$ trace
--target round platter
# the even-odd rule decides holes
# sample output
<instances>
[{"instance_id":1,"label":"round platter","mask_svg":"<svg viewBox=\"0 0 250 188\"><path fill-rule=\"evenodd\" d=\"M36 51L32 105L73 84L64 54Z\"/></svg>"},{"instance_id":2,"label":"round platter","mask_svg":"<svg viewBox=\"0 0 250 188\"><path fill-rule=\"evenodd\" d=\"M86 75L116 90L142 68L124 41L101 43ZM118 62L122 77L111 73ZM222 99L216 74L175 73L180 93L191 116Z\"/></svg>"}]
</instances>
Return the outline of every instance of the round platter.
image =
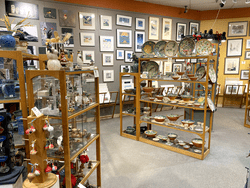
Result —
<instances>
[{"instance_id":1,"label":"round platter","mask_svg":"<svg viewBox=\"0 0 250 188\"><path fill-rule=\"evenodd\" d=\"M184 56L188 57L186 56L191 56L192 53L195 48L195 43L193 39L191 38L185 38L180 42L179 47L179 51L180 55L186 57Z\"/></svg>"},{"instance_id":2,"label":"round platter","mask_svg":"<svg viewBox=\"0 0 250 188\"><path fill-rule=\"evenodd\" d=\"M196 49L197 53L204 56L206 55L210 55L213 49L213 46L211 42L206 39L203 39L199 40L196 44Z\"/></svg>"},{"instance_id":3,"label":"round platter","mask_svg":"<svg viewBox=\"0 0 250 188\"><path fill-rule=\"evenodd\" d=\"M216 109L214 104L212 100L210 100L212 99L208 97L207 99L208 105L211 111L214 112L215 110Z\"/></svg>"},{"instance_id":4,"label":"round platter","mask_svg":"<svg viewBox=\"0 0 250 188\"><path fill-rule=\"evenodd\" d=\"M165 57L164 48L165 50L166 41L160 41L156 43L154 48L154 52L157 57Z\"/></svg>"},{"instance_id":5,"label":"round platter","mask_svg":"<svg viewBox=\"0 0 250 188\"><path fill-rule=\"evenodd\" d=\"M159 71L159 66L156 62L152 61L146 61L148 62L143 62L142 65L142 72L148 72L149 77L153 77L158 75Z\"/></svg>"},{"instance_id":6,"label":"round platter","mask_svg":"<svg viewBox=\"0 0 250 188\"><path fill-rule=\"evenodd\" d=\"M178 43L177 43L174 41L171 41L167 42L166 46L165 44L164 52L166 56L171 57L175 56L178 51Z\"/></svg>"},{"instance_id":7,"label":"round platter","mask_svg":"<svg viewBox=\"0 0 250 188\"><path fill-rule=\"evenodd\" d=\"M215 71L213 67L209 67L209 69L208 74L210 79L212 83L215 83L216 81L217 80Z\"/></svg>"},{"instance_id":8,"label":"round platter","mask_svg":"<svg viewBox=\"0 0 250 188\"><path fill-rule=\"evenodd\" d=\"M148 41L144 43L142 47L142 51L145 56L154 56L155 55L154 52L155 43L151 41Z\"/></svg>"},{"instance_id":9,"label":"round platter","mask_svg":"<svg viewBox=\"0 0 250 188\"><path fill-rule=\"evenodd\" d=\"M206 74L206 70L205 66L201 66L197 68L196 72L197 78L198 76L197 80L199 80L203 78Z\"/></svg>"}]
</instances>

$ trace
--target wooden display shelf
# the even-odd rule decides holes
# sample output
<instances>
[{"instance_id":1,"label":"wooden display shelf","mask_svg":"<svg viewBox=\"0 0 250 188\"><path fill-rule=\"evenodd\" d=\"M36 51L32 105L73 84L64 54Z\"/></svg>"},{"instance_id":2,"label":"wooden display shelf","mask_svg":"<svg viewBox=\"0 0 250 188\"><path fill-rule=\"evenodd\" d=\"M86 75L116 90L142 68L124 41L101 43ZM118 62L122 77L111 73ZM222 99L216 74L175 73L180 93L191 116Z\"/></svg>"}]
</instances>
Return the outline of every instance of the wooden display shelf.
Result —
<instances>
[{"instance_id":1,"label":"wooden display shelf","mask_svg":"<svg viewBox=\"0 0 250 188\"><path fill-rule=\"evenodd\" d=\"M4 100L0 100L0 103L20 103L21 101L21 99L2 99Z\"/></svg>"},{"instance_id":2,"label":"wooden display shelf","mask_svg":"<svg viewBox=\"0 0 250 188\"><path fill-rule=\"evenodd\" d=\"M49 188L53 186L57 181L57 176L55 174L51 173L50 174L49 172L48 177L45 182L41 183L36 183L30 182L28 181L30 180L26 179L23 184L23 188Z\"/></svg>"},{"instance_id":3,"label":"wooden display shelf","mask_svg":"<svg viewBox=\"0 0 250 188\"><path fill-rule=\"evenodd\" d=\"M125 129L124 132L123 130L121 136L135 140L136 140L136 136L131 134L125 133Z\"/></svg>"},{"instance_id":4,"label":"wooden display shelf","mask_svg":"<svg viewBox=\"0 0 250 188\"><path fill-rule=\"evenodd\" d=\"M121 72L120 74L121 76L128 75L135 76L139 73L125 73Z\"/></svg>"},{"instance_id":5,"label":"wooden display shelf","mask_svg":"<svg viewBox=\"0 0 250 188\"><path fill-rule=\"evenodd\" d=\"M77 116L84 113L85 112L86 112L100 105L98 104L100 103L96 103L94 104L93 104L84 109L74 113L68 117L68 121L69 120L76 117Z\"/></svg>"},{"instance_id":6,"label":"wooden display shelf","mask_svg":"<svg viewBox=\"0 0 250 188\"><path fill-rule=\"evenodd\" d=\"M249 123L250 115L250 106L249 102L250 86L250 75L249 73L247 88L246 97L245 102L246 100L245 111L244 126L245 127L250 128L250 121ZM250 72L250 68L249 66L249 70Z\"/></svg>"},{"instance_id":7,"label":"wooden display shelf","mask_svg":"<svg viewBox=\"0 0 250 188\"><path fill-rule=\"evenodd\" d=\"M193 83L197 83L204 84L207 82L203 81L198 81L184 80L174 80L160 79L145 78L141 78L140 81L145 81L143 80L152 81L165 81L174 82L178 82Z\"/></svg>"},{"instance_id":8,"label":"wooden display shelf","mask_svg":"<svg viewBox=\"0 0 250 188\"><path fill-rule=\"evenodd\" d=\"M137 97L136 96L135 94L123 93L121 94L124 95Z\"/></svg>"},{"instance_id":9,"label":"wooden display shelf","mask_svg":"<svg viewBox=\"0 0 250 188\"><path fill-rule=\"evenodd\" d=\"M184 57L171 57L171 59L203 59L214 57L216 57L216 55L213 56L211 55L207 56L198 56ZM140 58L141 61L157 60L159 60L164 59L162 60L170 59L169 57L146 57L144 58Z\"/></svg>"},{"instance_id":10,"label":"wooden display shelf","mask_svg":"<svg viewBox=\"0 0 250 188\"><path fill-rule=\"evenodd\" d=\"M92 167L90 170L84 177L81 181L80 183L83 184L89 177L94 171L96 168L100 167L100 161L92 161L93 166Z\"/></svg>"},{"instance_id":11,"label":"wooden display shelf","mask_svg":"<svg viewBox=\"0 0 250 188\"><path fill-rule=\"evenodd\" d=\"M136 117L136 115L131 113L122 113L122 115L129 116Z\"/></svg>"}]
</instances>

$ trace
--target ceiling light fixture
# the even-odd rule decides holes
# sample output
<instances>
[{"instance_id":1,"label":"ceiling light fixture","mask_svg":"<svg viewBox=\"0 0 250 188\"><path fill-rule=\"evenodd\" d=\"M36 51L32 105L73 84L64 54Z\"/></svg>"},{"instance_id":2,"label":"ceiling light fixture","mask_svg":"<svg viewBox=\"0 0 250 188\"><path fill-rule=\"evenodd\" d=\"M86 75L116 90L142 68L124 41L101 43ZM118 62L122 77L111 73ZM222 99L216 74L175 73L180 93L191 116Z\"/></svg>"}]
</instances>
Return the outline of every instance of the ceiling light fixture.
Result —
<instances>
[{"instance_id":1,"label":"ceiling light fixture","mask_svg":"<svg viewBox=\"0 0 250 188\"><path fill-rule=\"evenodd\" d=\"M189 12L188 11L187 7L189 6L185 6L184 14L185 13Z\"/></svg>"},{"instance_id":2,"label":"ceiling light fixture","mask_svg":"<svg viewBox=\"0 0 250 188\"><path fill-rule=\"evenodd\" d=\"M250 0L246 0L246 2L244 3L249 4L250 2Z\"/></svg>"},{"instance_id":3,"label":"ceiling light fixture","mask_svg":"<svg viewBox=\"0 0 250 188\"><path fill-rule=\"evenodd\" d=\"M237 3L237 0L232 0L233 3Z\"/></svg>"}]
</instances>

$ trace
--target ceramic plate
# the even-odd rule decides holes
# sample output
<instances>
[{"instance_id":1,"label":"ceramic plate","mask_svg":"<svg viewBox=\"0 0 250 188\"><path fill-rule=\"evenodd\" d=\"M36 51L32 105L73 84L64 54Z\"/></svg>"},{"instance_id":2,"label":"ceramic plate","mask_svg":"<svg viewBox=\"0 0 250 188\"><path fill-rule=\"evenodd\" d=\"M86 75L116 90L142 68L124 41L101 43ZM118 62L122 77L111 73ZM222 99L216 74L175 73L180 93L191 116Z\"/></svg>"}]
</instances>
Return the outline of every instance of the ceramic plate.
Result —
<instances>
[{"instance_id":1,"label":"ceramic plate","mask_svg":"<svg viewBox=\"0 0 250 188\"><path fill-rule=\"evenodd\" d=\"M205 55L203 56L207 55L210 55L212 53L213 47L212 43L206 39L203 39L199 40L196 44L196 49L197 53L201 54L199 55Z\"/></svg>"},{"instance_id":2,"label":"ceramic plate","mask_svg":"<svg viewBox=\"0 0 250 188\"><path fill-rule=\"evenodd\" d=\"M215 83L217 79L216 80L216 75L215 71L213 67L210 67L208 73L210 79L212 83Z\"/></svg>"},{"instance_id":3,"label":"ceramic plate","mask_svg":"<svg viewBox=\"0 0 250 188\"><path fill-rule=\"evenodd\" d=\"M142 49L143 55L148 56L154 56L155 55L154 52L155 43L151 41L148 41L144 43L142 47Z\"/></svg>"},{"instance_id":4,"label":"ceramic plate","mask_svg":"<svg viewBox=\"0 0 250 188\"><path fill-rule=\"evenodd\" d=\"M145 134L149 135L153 135L157 133L157 132L152 130L148 130L144 132Z\"/></svg>"},{"instance_id":5,"label":"ceramic plate","mask_svg":"<svg viewBox=\"0 0 250 188\"><path fill-rule=\"evenodd\" d=\"M199 80L203 78L206 74L206 70L205 66L201 66L197 68L196 72L197 78L198 76L197 80Z\"/></svg>"},{"instance_id":6,"label":"ceramic plate","mask_svg":"<svg viewBox=\"0 0 250 188\"><path fill-rule=\"evenodd\" d=\"M195 149L194 152L197 153L201 153L201 150L197 149Z\"/></svg>"},{"instance_id":7,"label":"ceramic plate","mask_svg":"<svg viewBox=\"0 0 250 188\"><path fill-rule=\"evenodd\" d=\"M178 51L178 43L177 43L174 41L171 41L167 42L166 46L165 44L164 52L166 56L171 57L175 56Z\"/></svg>"},{"instance_id":8,"label":"ceramic plate","mask_svg":"<svg viewBox=\"0 0 250 188\"><path fill-rule=\"evenodd\" d=\"M210 100L212 99L208 97L207 99L208 105L211 111L214 112L215 110L216 109L214 104L212 100Z\"/></svg>"},{"instance_id":9,"label":"ceramic plate","mask_svg":"<svg viewBox=\"0 0 250 188\"><path fill-rule=\"evenodd\" d=\"M166 44L166 41L160 41L158 42L157 42L154 48L154 52L157 57L165 57L164 49Z\"/></svg>"},{"instance_id":10,"label":"ceramic plate","mask_svg":"<svg viewBox=\"0 0 250 188\"><path fill-rule=\"evenodd\" d=\"M205 102L205 97L199 97L197 101L198 104L199 102L202 106Z\"/></svg>"},{"instance_id":11,"label":"ceramic plate","mask_svg":"<svg viewBox=\"0 0 250 188\"><path fill-rule=\"evenodd\" d=\"M180 55L185 56L191 56L193 51L195 47L195 43L193 39L191 38L185 38L180 42L179 47L179 51Z\"/></svg>"},{"instance_id":12,"label":"ceramic plate","mask_svg":"<svg viewBox=\"0 0 250 188\"><path fill-rule=\"evenodd\" d=\"M140 72L148 72L148 76L151 77L157 76L159 72L159 66L156 62L152 61L146 61L148 62L143 62L142 65L141 69L142 71Z\"/></svg>"}]
</instances>

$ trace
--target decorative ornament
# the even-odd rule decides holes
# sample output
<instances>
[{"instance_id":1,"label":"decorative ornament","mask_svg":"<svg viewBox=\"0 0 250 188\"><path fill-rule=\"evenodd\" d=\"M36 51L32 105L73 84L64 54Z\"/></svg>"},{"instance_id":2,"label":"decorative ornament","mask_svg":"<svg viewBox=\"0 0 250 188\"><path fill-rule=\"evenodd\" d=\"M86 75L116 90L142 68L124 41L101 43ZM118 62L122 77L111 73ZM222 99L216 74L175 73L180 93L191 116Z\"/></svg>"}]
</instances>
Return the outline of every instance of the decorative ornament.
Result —
<instances>
[{"instance_id":1,"label":"decorative ornament","mask_svg":"<svg viewBox=\"0 0 250 188\"><path fill-rule=\"evenodd\" d=\"M30 183L35 177L35 174L33 173L34 167L35 166L31 163L27 163L32 166L31 172L29 173L28 173L27 177Z\"/></svg>"},{"instance_id":2,"label":"decorative ornament","mask_svg":"<svg viewBox=\"0 0 250 188\"><path fill-rule=\"evenodd\" d=\"M31 147L32 145L32 150L30 152L31 155L35 155L37 152L34 147L36 140L32 141Z\"/></svg>"},{"instance_id":3,"label":"decorative ornament","mask_svg":"<svg viewBox=\"0 0 250 188\"><path fill-rule=\"evenodd\" d=\"M36 163L34 164L35 170L34 174L37 176L41 175L40 174L40 170L37 169L38 164Z\"/></svg>"},{"instance_id":4,"label":"decorative ornament","mask_svg":"<svg viewBox=\"0 0 250 188\"><path fill-rule=\"evenodd\" d=\"M43 128L44 131L48 130L48 127L46 123Z\"/></svg>"},{"instance_id":5,"label":"decorative ornament","mask_svg":"<svg viewBox=\"0 0 250 188\"><path fill-rule=\"evenodd\" d=\"M56 168L58 167L53 164L55 163L52 163L52 170L53 172L57 171L58 168Z\"/></svg>"},{"instance_id":6,"label":"decorative ornament","mask_svg":"<svg viewBox=\"0 0 250 188\"><path fill-rule=\"evenodd\" d=\"M50 173L52 170L52 169L48 163L47 166L45 170L46 173Z\"/></svg>"}]
</instances>

